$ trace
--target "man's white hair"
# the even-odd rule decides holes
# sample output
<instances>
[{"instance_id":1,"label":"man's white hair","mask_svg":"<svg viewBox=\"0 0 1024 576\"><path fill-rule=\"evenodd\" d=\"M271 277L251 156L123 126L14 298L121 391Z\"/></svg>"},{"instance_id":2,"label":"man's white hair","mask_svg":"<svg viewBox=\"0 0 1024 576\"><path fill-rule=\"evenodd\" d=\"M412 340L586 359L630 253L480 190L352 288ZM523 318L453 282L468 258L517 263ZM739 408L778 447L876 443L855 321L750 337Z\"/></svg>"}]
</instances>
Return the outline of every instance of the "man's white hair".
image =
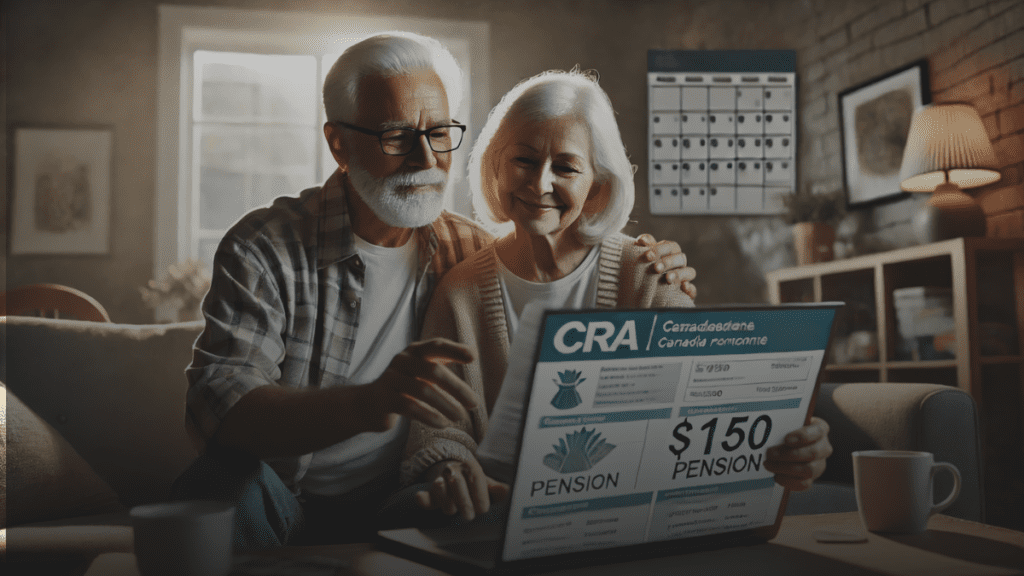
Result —
<instances>
[{"instance_id":1,"label":"man's white hair","mask_svg":"<svg viewBox=\"0 0 1024 576\"><path fill-rule=\"evenodd\" d=\"M436 39L409 32L393 31L373 35L347 48L332 66L325 79L323 93L327 121L351 121L357 112L359 85L363 78L371 76L387 77L405 75L418 71L431 70L437 74L443 84L449 104L449 116L458 110L461 102L463 86L462 71L452 54Z\"/></svg>"},{"instance_id":2,"label":"man's white hair","mask_svg":"<svg viewBox=\"0 0 1024 576\"><path fill-rule=\"evenodd\" d=\"M578 230L581 241L589 245L595 244L625 227L633 207L635 193L633 179L635 168L629 161L617 124L610 99L598 84L594 74L574 69L568 72L555 70L542 73L520 83L507 93L490 113L470 155L469 164L469 180L476 217L488 228L500 236L511 230L510 217L503 211L498 193L498 154L512 126L512 120L542 121L566 117L577 118L587 127L591 143L591 156L596 182L608 185L609 195L606 207L600 213L581 215Z\"/></svg>"}]
</instances>

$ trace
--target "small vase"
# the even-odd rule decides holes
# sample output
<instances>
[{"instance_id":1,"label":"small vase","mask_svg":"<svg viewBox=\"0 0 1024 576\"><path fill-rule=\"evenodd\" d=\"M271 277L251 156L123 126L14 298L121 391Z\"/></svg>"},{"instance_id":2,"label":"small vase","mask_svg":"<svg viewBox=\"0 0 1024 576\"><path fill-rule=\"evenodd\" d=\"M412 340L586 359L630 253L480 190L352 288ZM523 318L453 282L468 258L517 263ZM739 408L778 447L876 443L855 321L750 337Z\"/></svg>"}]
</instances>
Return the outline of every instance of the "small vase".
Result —
<instances>
[{"instance_id":1,"label":"small vase","mask_svg":"<svg viewBox=\"0 0 1024 576\"><path fill-rule=\"evenodd\" d=\"M828 224L820 222L801 222L793 225L793 239L797 263L803 265L834 260L833 246L835 242L835 229Z\"/></svg>"}]
</instances>

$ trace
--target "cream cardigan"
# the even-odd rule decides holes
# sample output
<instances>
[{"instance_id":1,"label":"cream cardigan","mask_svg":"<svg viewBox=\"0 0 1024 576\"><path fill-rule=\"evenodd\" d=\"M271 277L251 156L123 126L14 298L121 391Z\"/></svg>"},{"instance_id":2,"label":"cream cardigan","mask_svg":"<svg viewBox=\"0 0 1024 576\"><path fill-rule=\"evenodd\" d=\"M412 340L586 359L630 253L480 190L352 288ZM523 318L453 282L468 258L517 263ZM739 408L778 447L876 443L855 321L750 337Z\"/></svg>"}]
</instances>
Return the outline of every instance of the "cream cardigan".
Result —
<instances>
[{"instance_id":1,"label":"cream cardigan","mask_svg":"<svg viewBox=\"0 0 1024 576\"><path fill-rule=\"evenodd\" d=\"M435 463L445 460L470 461L487 429L488 416L495 402L508 365L510 343L499 279L498 258L493 244L455 266L445 275L435 291L426 315L421 337L444 337L467 345L477 351L477 359L468 365L450 364L449 368L468 383L483 403L469 413L469 420L453 422L446 428L432 428L415 421L411 423L405 458L400 469L403 486L418 481L422 473ZM694 302L676 285L662 282L659 275L648 272L648 263L639 261L646 248L637 246L634 239L621 234L616 234L601 242L598 266L597 308L691 307Z\"/></svg>"}]
</instances>

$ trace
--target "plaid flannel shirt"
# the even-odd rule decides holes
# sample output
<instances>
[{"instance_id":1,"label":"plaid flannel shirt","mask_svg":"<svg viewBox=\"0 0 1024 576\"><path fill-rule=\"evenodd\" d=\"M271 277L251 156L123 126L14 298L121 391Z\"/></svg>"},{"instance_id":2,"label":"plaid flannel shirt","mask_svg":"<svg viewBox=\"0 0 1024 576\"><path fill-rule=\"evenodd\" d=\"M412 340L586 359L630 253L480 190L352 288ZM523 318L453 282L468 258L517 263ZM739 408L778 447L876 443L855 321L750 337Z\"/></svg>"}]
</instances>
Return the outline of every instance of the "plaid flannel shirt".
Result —
<instances>
[{"instance_id":1,"label":"plaid flannel shirt","mask_svg":"<svg viewBox=\"0 0 1024 576\"><path fill-rule=\"evenodd\" d=\"M206 326L194 345L192 364L185 370L189 386L186 405L186 426L200 450L213 437L226 413L244 394L259 386L278 385L297 389L335 385L346 380L358 327L366 268L356 251L346 199L347 179L337 171L323 186L306 189L297 196L278 197L271 206L246 213L227 233L216 251L211 288L202 305ZM492 237L469 219L445 212L434 223L414 231L419 248L419 265L414 299L415 315L420 326L437 282L452 266L493 241ZM288 486L295 486L307 470L313 454L266 460Z\"/></svg>"}]
</instances>

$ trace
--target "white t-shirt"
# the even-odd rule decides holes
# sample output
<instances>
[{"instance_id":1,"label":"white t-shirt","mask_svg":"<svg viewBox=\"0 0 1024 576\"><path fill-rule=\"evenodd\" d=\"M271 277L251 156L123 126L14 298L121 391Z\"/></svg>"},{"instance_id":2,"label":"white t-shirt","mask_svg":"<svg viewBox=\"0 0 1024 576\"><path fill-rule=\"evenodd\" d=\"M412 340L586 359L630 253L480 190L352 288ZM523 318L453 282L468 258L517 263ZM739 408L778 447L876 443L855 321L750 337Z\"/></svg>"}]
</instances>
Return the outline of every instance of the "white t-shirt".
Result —
<instances>
[{"instance_id":1,"label":"white t-shirt","mask_svg":"<svg viewBox=\"0 0 1024 576\"><path fill-rule=\"evenodd\" d=\"M571 308L575 309L596 306L600 247L594 246L578 267L562 278L551 282L532 282L523 279L513 273L498 258L499 278L510 341L513 337L518 327L519 318L527 304L532 301L540 301L546 308Z\"/></svg>"},{"instance_id":2,"label":"white t-shirt","mask_svg":"<svg viewBox=\"0 0 1024 576\"><path fill-rule=\"evenodd\" d=\"M393 248L376 246L355 235L355 246L365 265L364 294L362 299L349 374L345 385L361 385L370 383L380 376L396 355L404 350L416 337L417 330L413 306L418 258L418 248L415 237L401 247ZM400 462L409 423L402 417L396 426L385 432L366 432L314 453L309 467L299 484L305 490L322 496L334 496L351 490L375 478Z\"/></svg>"}]
</instances>

